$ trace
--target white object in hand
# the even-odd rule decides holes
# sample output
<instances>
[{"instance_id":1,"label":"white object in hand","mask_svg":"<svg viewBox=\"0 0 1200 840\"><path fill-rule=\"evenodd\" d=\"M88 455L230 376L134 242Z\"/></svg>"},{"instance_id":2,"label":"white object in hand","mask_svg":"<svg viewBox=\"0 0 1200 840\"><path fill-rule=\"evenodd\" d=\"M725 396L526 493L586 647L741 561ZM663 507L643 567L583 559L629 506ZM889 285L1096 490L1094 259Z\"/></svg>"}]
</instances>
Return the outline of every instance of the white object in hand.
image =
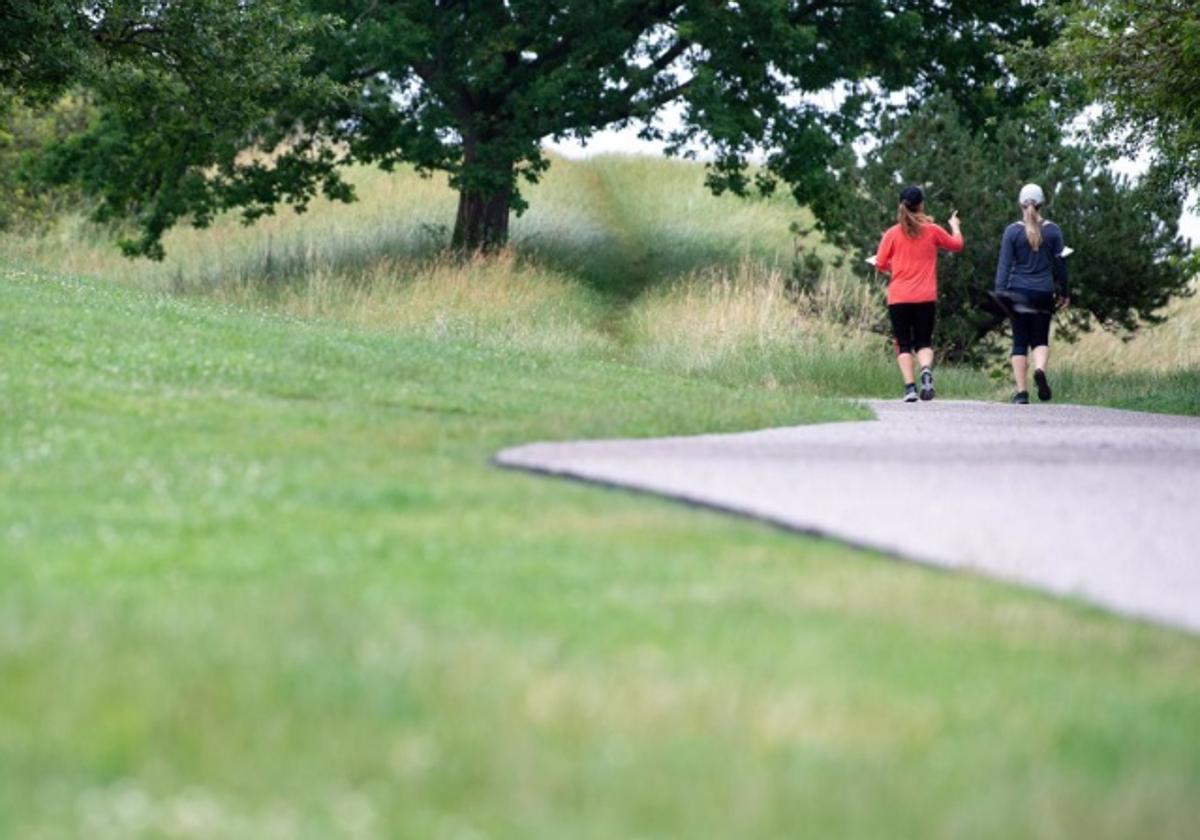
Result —
<instances>
[{"instance_id":1,"label":"white object in hand","mask_svg":"<svg viewBox=\"0 0 1200 840\"><path fill-rule=\"evenodd\" d=\"M1065 258L1069 256L1074 253L1074 249L1066 246L1064 246L1061 253L1061 257Z\"/></svg>"},{"instance_id":2,"label":"white object in hand","mask_svg":"<svg viewBox=\"0 0 1200 840\"><path fill-rule=\"evenodd\" d=\"M870 256L865 259L866 263L872 266L876 266L876 256Z\"/></svg>"}]
</instances>

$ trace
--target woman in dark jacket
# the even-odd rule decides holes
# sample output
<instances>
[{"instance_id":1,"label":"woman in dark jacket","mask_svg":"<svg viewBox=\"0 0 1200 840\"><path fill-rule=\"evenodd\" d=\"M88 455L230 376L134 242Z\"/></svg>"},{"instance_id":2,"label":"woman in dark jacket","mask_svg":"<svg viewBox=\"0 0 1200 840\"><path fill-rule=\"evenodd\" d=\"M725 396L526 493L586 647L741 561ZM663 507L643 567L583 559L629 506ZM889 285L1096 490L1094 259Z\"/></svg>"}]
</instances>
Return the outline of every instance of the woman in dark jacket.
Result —
<instances>
[{"instance_id":1,"label":"woman in dark jacket","mask_svg":"<svg viewBox=\"0 0 1200 840\"><path fill-rule=\"evenodd\" d=\"M1012 316L1013 347L1011 360L1016 390L1011 402L1028 405L1028 353L1032 346L1035 367L1034 378L1039 399L1048 402L1052 395L1046 372L1049 356L1049 332L1054 311L1069 304L1063 233L1056 224L1042 219L1039 211L1045 200L1043 191L1036 184L1028 184L1020 190L1019 201L1024 219L1008 226L1003 234L995 282L995 292Z\"/></svg>"}]
</instances>

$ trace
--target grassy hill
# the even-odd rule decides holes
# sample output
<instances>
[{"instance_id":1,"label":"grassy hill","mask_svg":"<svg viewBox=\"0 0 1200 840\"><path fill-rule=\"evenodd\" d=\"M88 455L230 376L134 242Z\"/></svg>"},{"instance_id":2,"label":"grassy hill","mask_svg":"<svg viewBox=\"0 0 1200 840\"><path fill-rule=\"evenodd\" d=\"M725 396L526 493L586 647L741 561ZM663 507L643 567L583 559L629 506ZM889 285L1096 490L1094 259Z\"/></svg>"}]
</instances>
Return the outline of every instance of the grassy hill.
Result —
<instances>
[{"instance_id":1,"label":"grassy hill","mask_svg":"<svg viewBox=\"0 0 1200 840\"><path fill-rule=\"evenodd\" d=\"M499 447L535 439L704 432L865 416L829 394L892 394L893 372L867 295L843 278L827 277L821 311L797 306L785 289L793 249L787 203L708 199L688 165L612 159L556 166L504 257L461 264L435 256L453 198L436 182L358 172L362 204L171 236L169 262L159 266L123 262L85 225L69 221L40 238L0 242L0 710L0 837L770 836L1191 837L1200 818L1200 657L1198 639L984 581L897 564L870 554L652 500L501 472L486 463ZM1099 400L1138 399L1145 381L1080 370L1072 375ZM943 387L983 397L1003 393L985 374L947 370ZM1194 382L1194 369L1158 366L1156 376Z\"/></svg>"},{"instance_id":2,"label":"grassy hill","mask_svg":"<svg viewBox=\"0 0 1200 840\"><path fill-rule=\"evenodd\" d=\"M695 163L610 155L585 161L557 160L544 181L530 190L531 209L514 223L513 248L500 259L461 264L440 258L454 213L454 196L441 179L423 179L406 170L390 175L366 169L351 173L361 201L347 206L319 202L301 217L286 209L248 229L229 218L204 231L180 229L167 236L168 258L164 264L125 261L112 245L110 235L72 218L38 237L0 236L0 255L17 265L170 293L372 329L623 360L640 366L738 383L790 386L825 395L891 397L898 391L879 286L853 265L825 269L815 294L798 302L788 286L797 257L811 251L828 258L837 254L814 235L794 236L790 226L811 227L811 215L784 196L752 201L710 196ZM1098 331L1072 346L1057 344L1055 370L1063 399L1151 410L1200 413L1200 297L1175 303L1168 324L1145 331L1131 342ZM1009 393L1005 356L999 352L989 373L942 367L940 390L948 396L1003 400Z\"/></svg>"}]
</instances>

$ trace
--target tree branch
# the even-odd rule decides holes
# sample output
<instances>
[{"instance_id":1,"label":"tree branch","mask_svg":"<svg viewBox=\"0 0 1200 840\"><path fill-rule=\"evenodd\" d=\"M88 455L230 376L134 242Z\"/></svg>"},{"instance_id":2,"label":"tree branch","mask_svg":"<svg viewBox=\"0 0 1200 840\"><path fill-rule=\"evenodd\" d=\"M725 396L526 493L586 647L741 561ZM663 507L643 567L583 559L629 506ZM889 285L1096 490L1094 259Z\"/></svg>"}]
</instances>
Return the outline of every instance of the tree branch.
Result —
<instances>
[{"instance_id":1,"label":"tree branch","mask_svg":"<svg viewBox=\"0 0 1200 840\"><path fill-rule=\"evenodd\" d=\"M664 22L670 15L681 7L681 3L670 0L659 0L633 6L625 16L616 22L606 25L610 28L623 30L636 29L639 35L648 27L656 23ZM566 34L548 48L540 52L537 59L531 65L535 70L542 72L552 67L558 62L571 56L577 45L572 35Z\"/></svg>"},{"instance_id":2,"label":"tree branch","mask_svg":"<svg viewBox=\"0 0 1200 840\"><path fill-rule=\"evenodd\" d=\"M836 9L846 9L853 5L852 0L815 0L793 10L788 16L789 22L795 24L801 22L814 13L821 11L830 11Z\"/></svg>"},{"instance_id":3,"label":"tree branch","mask_svg":"<svg viewBox=\"0 0 1200 840\"><path fill-rule=\"evenodd\" d=\"M634 98L643 88L625 93L607 110L602 106L596 121L597 127L602 127L618 121L639 117L644 117L683 95L693 85L693 79L683 82L666 89L647 99L634 102Z\"/></svg>"}]
</instances>

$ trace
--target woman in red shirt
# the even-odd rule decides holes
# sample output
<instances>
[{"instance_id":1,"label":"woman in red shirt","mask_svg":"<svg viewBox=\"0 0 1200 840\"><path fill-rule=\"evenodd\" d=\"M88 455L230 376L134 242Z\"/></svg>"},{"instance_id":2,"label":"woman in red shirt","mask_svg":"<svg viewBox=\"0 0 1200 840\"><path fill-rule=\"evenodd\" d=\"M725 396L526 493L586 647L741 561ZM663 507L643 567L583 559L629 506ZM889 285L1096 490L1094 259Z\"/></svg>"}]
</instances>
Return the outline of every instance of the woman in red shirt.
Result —
<instances>
[{"instance_id":1,"label":"woman in red shirt","mask_svg":"<svg viewBox=\"0 0 1200 840\"><path fill-rule=\"evenodd\" d=\"M932 337L936 312L937 290L936 266L939 249L955 252L961 251L964 243L956 210L949 219L951 235L924 213L924 194L920 187L910 186L901 191L896 224L884 233L875 258L875 270L890 274L887 301L895 342L898 363L905 385L904 402L914 402L919 398L914 379L913 350L922 369L919 399L928 400L934 398Z\"/></svg>"}]
</instances>

